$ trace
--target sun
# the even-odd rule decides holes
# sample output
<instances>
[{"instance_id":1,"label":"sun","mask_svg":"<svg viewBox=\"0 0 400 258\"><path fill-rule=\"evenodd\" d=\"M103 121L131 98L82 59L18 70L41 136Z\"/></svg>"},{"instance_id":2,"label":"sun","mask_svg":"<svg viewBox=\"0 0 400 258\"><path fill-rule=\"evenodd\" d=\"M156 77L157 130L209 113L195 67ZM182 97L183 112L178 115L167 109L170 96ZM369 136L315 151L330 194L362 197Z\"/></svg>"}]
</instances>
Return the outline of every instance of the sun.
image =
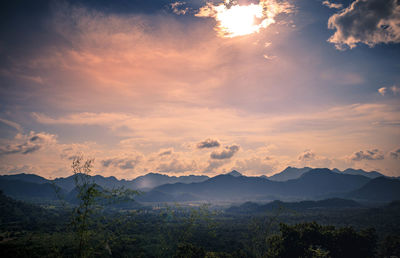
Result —
<instances>
[{"instance_id":1,"label":"sun","mask_svg":"<svg viewBox=\"0 0 400 258\"><path fill-rule=\"evenodd\" d=\"M220 34L221 33L226 37L233 37L246 35L254 33L259 31L260 27L259 21L263 16L263 10L262 6L258 5L251 4L246 6L242 6L238 5L232 6L228 9L225 5L221 5L216 7L216 19L219 23Z\"/></svg>"},{"instance_id":2,"label":"sun","mask_svg":"<svg viewBox=\"0 0 400 258\"><path fill-rule=\"evenodd\" d=\"M259 0L259 4L239 5L237 1L229 0L225 0L224 3L217 4L209 3L199 9L199 13L195 14L198 17L211 17L215 19L217 23L215 29L220 37L230 38L247 35L259 32L261 29L265 28L274 23L276 15L283 13L290 13L291 9L291 5L287 3L280 3L275 0Z\"/></svg>"}]
</instances>

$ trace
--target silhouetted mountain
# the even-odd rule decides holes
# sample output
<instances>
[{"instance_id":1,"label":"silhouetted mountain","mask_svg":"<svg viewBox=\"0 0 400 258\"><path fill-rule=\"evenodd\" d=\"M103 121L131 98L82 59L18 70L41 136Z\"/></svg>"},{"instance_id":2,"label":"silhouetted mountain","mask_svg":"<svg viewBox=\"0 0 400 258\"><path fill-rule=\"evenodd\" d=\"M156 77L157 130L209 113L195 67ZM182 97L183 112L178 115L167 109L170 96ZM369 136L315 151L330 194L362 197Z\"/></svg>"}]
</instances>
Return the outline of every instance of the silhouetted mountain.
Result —
<instances>
[{"instance_id":1,"label":"silhouetted mountain","mask_svg":"<svg viewBox=\"0 0 400 258\"><path fill-rule=\"evenodd\" d=\"M34 201L58 200L58 198L56 193L55 186L49 183L40 184L22 181L20 180L8 180L0 179L0 188L3 192L5 194L15 199L21 200ZM60 189L59 194L61 195L65 194L65 190Z\"/></svg>"},{"instance_id":2,"label":"silhouetted mountain","mask_svg":"<svg viewBox=\"0 0 400 258\"><path fill-rule=\"evenodd\" d=\"M283 170L283 171L267 178L270 180L275 181L285 181L298 178L305 173L313 169L309 167L300 168L290 167L290 166Z\"/></svg>"},{"instance_id":3,"label":"silhouetted mountain","mask_svg":"<svg viewBox=\"0 0 400 258\"><path fill-rule=\"evenodd\" d=\"M383 202L396 200L400 200L400 181L396 179L393 179L385 177L379 177L374 179L373 179L360 188L350 193L346 196L350 198L370 201L378 201Z\"/></svg>"},{"instance_id":4,"label":"silhouetted mountain","mask_svg":"<svg viewBox=\"0 0 400 258\"><path fill-rule=\"evenodd\" d=\"M186 194L195 197L196 200L242 200L276 196L302 198L315 198L321 196L352 191L359 188L371 179L363 176L336 174L328 169L314 169L302 175L300 178L282 182L278 182L258 177L246 177L244 176L236 177L229 175L219 175L200 183L182 184L168 184L157 187L153 190L174 196Z\"/></svg>"},{"instance_id":5,"label":"silhouetted mountain","mask_svg":"<svg viewBox=\"0 0 400 258\"><path fill-rule=\"evenodd\" d=\"M235 170L232 170L232 171L226 174L226 175L230 175L235 177L244 176L242 174Z\"/></svg>"},{"instance_id":6,"label":"silhouetted mountain","mask_svg":"<svg viewBox=\"0 0 400 258\"><path fill-rule=\"evenodd\" d=\"M359 188L368 182L370 179L364 176L354 175L341 174L335 173L328 169L324 168L325 169L313 169L308 172L303 174L300 178L284 182L284 192L288 192L295 195L292 196L317 197L329 195L333 196L336 194L348 192Z\"/></svg>"},{"instance_id":7,"label":"silhouetted mountain","mask_svg":"<svg viewBox=\"0 0 400 258\"><path fill-rule=\"evenodd\" d=\"M94 175L96 176L91 176L91 180L92 180L98 185L102 187L107 189L111 189L121 187L125 187L129 188L128 186L130 185L130 181L124 180L119 180L112 176L110 177L104 177L100 175ZM67 191L71 191L75 186L75 181L74 179L75 175L74 175L64 178L56 178L54 181L55 184L60 187L67 190Z\"/></svg>"},{"instance_id":8,"label":"silhouetted mountain","mask_svg":"<svg viewBox=\"0 0 400 258\"><path fill-rule=\"evenodd\" d=\"M119 180L113 176L109 177L105 177L98 175L92 177L95 183L104 188L109 189L123 187L134 190L149 190L160 185L179 182L184 183L201 182L206 180L209 178L206 176L197 176L193 175L177 177L154 173L149 173L145 175L137 177L136 179L130 180L124 180L126 179ZM53 181L59 186L70 191L74 188L74 175L66 178L58 178Z\"/></svg>"},{"instance_id":9,"label":"silhouetted mountain","mask_svg":"<svg viewBox=\"0 0 400 258\"><path fill-rule=\"evenodd\" d=\"M127 186L128 188L135 189L144 190L153 188L164 184L183 183L187 184L190 183L198 182L202 182L210 178L206 176L197 176L193 175L176 177L177 176L171 176L155 173L149 173L143 176L140 176L130 182Z\"/></svg>"},{"instance_id":10,"label":"silhouetted mountain","mask_svg":"<svg viewBox=\"0 0 400 258\"><path fill-rule=\"evenodd\" d=\"M352 208L361 206L360 204L352 200L343 199L337 198L328 199L317 201L311 201L289 202L283 202L278 200L265 204L259 204L251 202L247 202L239 206L233 206L227 209L226 212L233 213L250 214L281 210L283 211L288 210L320 209L345 208Z\"/></svg>"},{"instance_id":11,"label":"silhouetted mountain","mask_svg":"<svg viewBox=\"0 0 400 258\"><path fill-rule=\"evenodd\" d=\"M360 175L365 176L369 178L375 178L379 177L384 176L384 175L376 171L367 172L361 169L353 169L349 168L345 170L340 173L354 175Z\"/></svg>"},{"instance_id":12,"label":"silhouetted mountain","mask_svg":"<svg viewBox=\"0 0 400 258\"><path fill-rule=\"evenodd\" d=\"M45 183L49 183L49 180L46 179L40 176L33 174L29 174L21 173L23 174L7 175L0 176L0 179L11 180L18 180L26 182L41 184Z\"/></svg>"},{"instance_id":13,"label":"silhouetted mountain","mask_svg":"<svg viewBox=\"0 0 400 258\"><path fill-rule=\"evenodd\" d=\"M363 175L375 176L377 172L368 173L361 170L346 170L342 172L332 171L328 169L312 169L308 168L298 169L289 167L281 173L276 175L275 179L279 180L300 174L302 174L299 178L283 181L275 181L261 177L249 177L243 176L237 171L209 178L205 176L190 176L172 177L160 174L150 173L132 180L119 180L113 177L94 176L90 178L102 188L109 189L123 187L130 189L142 189L145 193L134 199L144 202L175 202L188 201L213 200L233 201L285 199L318 199L332 197L342 197L375 201L387 201L399 199L400 180L383 177L372 179ZM74 176L63 178L58 178L52 181L35 175L18 174L20 175L0 176L0 187L4 193L17 199L30 200L57 200L53 183L60 187L65 195L73 190L75 185Z\"/></svg>"}]
</instances>

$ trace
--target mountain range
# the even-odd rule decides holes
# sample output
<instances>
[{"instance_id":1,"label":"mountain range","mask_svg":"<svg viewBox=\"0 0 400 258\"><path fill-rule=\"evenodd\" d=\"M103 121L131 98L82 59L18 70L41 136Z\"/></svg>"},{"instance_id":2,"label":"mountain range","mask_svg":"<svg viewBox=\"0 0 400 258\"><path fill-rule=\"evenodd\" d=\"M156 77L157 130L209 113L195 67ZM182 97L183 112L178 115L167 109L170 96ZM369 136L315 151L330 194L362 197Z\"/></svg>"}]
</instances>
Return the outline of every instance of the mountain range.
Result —
<instances>
[{"instance_id":1,"label":"mountain range","mask_svg":"<svg viewBox=\"0 0 400 258\"><path fill-rule=\"evenodd\" d=\"M318 168L314 169L309 167L301 168L288 167L281 172L270 177L263 176L259 177L247 177L235 170L229 173L218 175L214 177L192 175L176 177L154 173L150 173L131 180L119 180L114 177L105 177L98 175L90 177L102 188L109 188L124 187L128 189L140 190L142 194L136 198L137 201L151 203L170 202L213 201L235 202L283 200L289 201L314 200L337 197L365 201L378 202L400 200L400 180L385 177L377 171L367 172L362 170L348 169L343 171ZM68 196L74 188L74 176L51 180L32 174L0 175L0 189L7 195L17 199L30 200L55 200L57 196L54 191L57 185L60 189L59 193Z\"/></svg>"},{"instance_id":2,"label":"mountain range","mask_svg":"<svg viewBox=\"0 0 400 258\"><path fill-rule=\"evenodd\" d=\"M289 166L281 172L273 175L269 177L263 176L262 177L270 179L268 180L277 181L285 181L293 179L296 179L300 177L305 173L306 173L313 169L309 167L299 168L291 167ZM361 175L370 178L375 178L379 177L384 176L384 175L376 171L367 172L363 170L359 169L355 169L349 168L343 171L338 170L340 169L335 168L330 171L340 174L355 175Z\"/></svg>"}]
</instances>

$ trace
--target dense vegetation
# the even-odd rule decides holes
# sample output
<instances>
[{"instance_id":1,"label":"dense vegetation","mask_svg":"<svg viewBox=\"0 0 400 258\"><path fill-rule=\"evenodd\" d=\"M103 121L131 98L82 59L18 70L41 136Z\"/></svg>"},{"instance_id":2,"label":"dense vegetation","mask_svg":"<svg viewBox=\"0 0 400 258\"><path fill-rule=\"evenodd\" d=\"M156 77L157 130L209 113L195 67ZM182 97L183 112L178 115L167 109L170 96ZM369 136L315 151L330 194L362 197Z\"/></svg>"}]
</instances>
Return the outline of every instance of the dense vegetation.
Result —
<instances>
[{"instance_id":1,"label":"dense vegetation","mask_svg":"<svg viewBox=\"0 0 400 258\"><path fill-rule=\"evenodd\" d=\"M0 257L381 257L400 256L400 201L395 201L385 205L377 204L373 207L363 205L353 200L334 198L317 201L283 202L279 201L263 204L248 202L228 209L204 204L193 206L193 203L182 204L145 206L134 201L139 193L122 187L110 189L97 185L95 177L89 176L93 161L76 158L73 163L73 188L67 196L56 184L50 185L59 201L52 199L34 204L15 200L0 192ZM27 187L39 178L30 176ZM45 191L49 192L48 182L44 182ZM228 179L234 182L238 181L228 175ZM242 176L239 180L248 180Z\"/></svg>"},{"instance_id":2,"label":"dense vegetation","mask_svg":"<svg viewBox=\"0 0 400 258\"><path fill-rule=\"evenodd\" d=\"M87 221L87 227L80 231L73 223L74 207L54 206L40 207L11 199L1 194L0 199L1 229L0 257L7 257L220 257L381 257L400 254L400 224L397 220L400 216L400 202L395 202L380 208L295 209L274 209L257 214L233 213L213 209L207 206L192 208L175 205L158 209L125 210L117 208L104 209L91 213ZM80 246L79 241L82 231L87 239L84 246Z\"/></svg>"}]
</instances>

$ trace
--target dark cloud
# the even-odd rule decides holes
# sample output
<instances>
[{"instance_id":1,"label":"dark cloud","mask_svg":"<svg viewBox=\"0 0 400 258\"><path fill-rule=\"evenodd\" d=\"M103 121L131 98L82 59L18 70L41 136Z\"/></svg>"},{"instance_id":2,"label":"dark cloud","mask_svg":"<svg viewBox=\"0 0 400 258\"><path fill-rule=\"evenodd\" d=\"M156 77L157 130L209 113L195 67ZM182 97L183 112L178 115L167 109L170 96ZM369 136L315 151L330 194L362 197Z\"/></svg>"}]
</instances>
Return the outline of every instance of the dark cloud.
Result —
<instances>
[{"instance_id":1,"label":"dark cloud","mask_svg":"<svg viewBox=\"0 0 400 258\"><path fill-rule=\"evenodd\" d=\"M205 148L209 148L218 147L220 146L220 143L216 140L214 140L209 138L197 144L197 148L201 149Z\"/></svg>"},{"instance_id":2,"label":"dark cloud","mask_svg":"<svg viewBox=\"0 0 400 258\"><path fill-rule=\"evenodd\" d=\"M167 156L172 154L172 150L165 150L167 151L163 151L159 153L159 156Z\"/></svg>"},{"instance_id":3,"label":"dark cloud","mask_svg":"<svg viewBox=\"0 0 400 258\"><path fill-rule=\"evenodd\" d=\"M394 159L400 159L400 148L396 150L390 152L390 157Z\"/></svg>"},{"instance_id":4,"label":"dark cloud","mask_svg":"<svg viewBox=\"0 0 400 258\"><path fill-rule=\"evenodd\" d=\"M22 154L24 155L33 153L37 151L46 145L50 144L55 142L55 136L50 134L42 133L36 133L32 132L28 135L18 134L14 140L18 142L14 144L10 144L4 147L0 147L0 156L14 154Z\"/></svg>"},{"instance_id":5,"label":"dark cloud","mask_svg":"<svg viewBox=\"0 0 400 258\"><path fill-rule=\"evenodd\" d=\"M123 170L132 169L134 169L141 159L140 156L138 156L133 159L127 158L113 158L102 160L101 162L104 167L117 167Z\"/></svg>"},{"instance_id":6,"label":"dark cloud","mask_svg":"<svg viewBox=\"0 0 400 258\"><path fill-rule=\"evenodd\" d=\"M337 49L343 49L346 45L351 48L355 47L359 43L363 43L368 45L371 47L380 43L400 43L400 4L399 0L356 0L347 8L331 16L328 22L328 28L337 30L334 34L328 41L336 45Z\"/></svg>"},{"instance_id":7,"label":"dark cloud","mask_svg":"<svg viewBox=\"0 0 400 258\"><path fill-rule=\"evenodd\" d=\"M359 151L352 154L350 158L354 161L369 160L382 160L384 159L384 155L377 149L372 149L374 150Z\"/></svg>"},{"instance_id":8,"label":"dark cloud","mask_svg":"<svg viewBox=\"0 0 400 258\"><path fill-rule=\"evenodd\" d=\"M233 145L225 147L225 149L220 152L215 151L210 154L211 159L216 159L220 160L225 159L229 159L239 150L239 146L237 145Z\"/></svg>"}]
</instances>

